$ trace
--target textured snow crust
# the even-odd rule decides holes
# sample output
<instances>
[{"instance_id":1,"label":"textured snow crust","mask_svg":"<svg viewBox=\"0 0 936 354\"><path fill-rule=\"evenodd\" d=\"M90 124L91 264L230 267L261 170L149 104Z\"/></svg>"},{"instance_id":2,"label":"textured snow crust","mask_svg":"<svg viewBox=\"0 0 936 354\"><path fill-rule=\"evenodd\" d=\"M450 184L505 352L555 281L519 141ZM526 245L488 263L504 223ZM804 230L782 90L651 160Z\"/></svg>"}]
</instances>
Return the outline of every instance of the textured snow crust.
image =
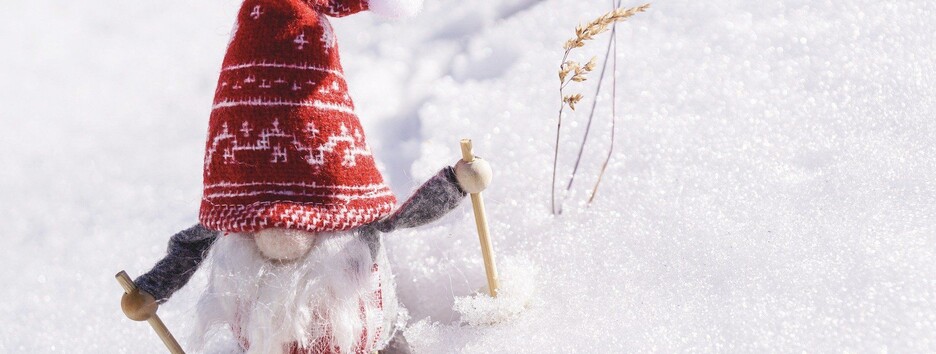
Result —
<instances>
[{"instance_id":1,"label":"textured snow crust","mask_svg":"<svg viewBox=\"0 0 936 354\"><path fill-rule=\"evenodd\" d=\"M427 1L420 16L391 23L369 13L335 20L345 71L370 143L395 191L403 199L418 183L459 158L458 139L468 136L494 169L494 182L484 194L505 285L517 294L490 303L472 295L486 284L471 208L466 205L432 226L385 236L401 299L412 318L405 337L417 353L795 352L936 352L936 83L936 7L932 1L663 1L619 27L617 151L593 206L584 206L609 142L609 90L602 95L582 171L566 199L562 217L550 217L548 191L558 97L556 71L563 43L576 25L599 15L611 6L607 1L523 0ZM163 353L162 345L146 324L128 321L119 310L120 289L112 275L122 268L137 276L162 256L169 235L195 222L201 190L202 151L215 81L238 0L144 2L13 0L0 13L0 79L0 167L3 235L0 239L0 352ZM203 271L159 310L179 338L192 329L194 308L205 282ZM580 112L568 115L560 153L563 181L569 172L586 122ZM602 52L605 36L574 57L582 62ZM581 90L592 98L593 85Z\"/></svg>"}]
</instances>

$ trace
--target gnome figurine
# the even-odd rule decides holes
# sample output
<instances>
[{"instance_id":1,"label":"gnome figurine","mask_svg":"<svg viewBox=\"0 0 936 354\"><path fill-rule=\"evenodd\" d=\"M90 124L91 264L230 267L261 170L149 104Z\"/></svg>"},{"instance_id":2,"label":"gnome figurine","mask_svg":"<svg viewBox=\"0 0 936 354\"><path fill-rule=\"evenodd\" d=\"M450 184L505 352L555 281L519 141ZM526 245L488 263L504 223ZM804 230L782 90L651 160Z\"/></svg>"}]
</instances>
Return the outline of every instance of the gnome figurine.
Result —
<instances>
[{"instance_id":1,"label":"gnome figurine","mask_svg":"<svg viewBox=\"0 0 936 354\"><path fill-rule=\"evenodd\" d=\"M481 192L490 181L491 169L484 160L460 161L453 167L446 167L419 187L407 201L394 210L396 199L378 171L354 108L339 60L337 41L326 16L344 16L369 9L392 17L414 12L420 4L411 0L247 0L242 4L222 68L211 113L204 163L204 188L198 224L171 237L167 254L153 269L133 281L138 289L124 295L120 305L129 319L146 320L176 291L185 285L204 259L210 258L208 285L197 306L196 345L220 327L230 329L243 351L250 353L370 353L386 346L398 328L398 315L403 311L395 295L395 285L380 234L430 223L454 209L468 193Z\"/></svg>"}]
</instances>

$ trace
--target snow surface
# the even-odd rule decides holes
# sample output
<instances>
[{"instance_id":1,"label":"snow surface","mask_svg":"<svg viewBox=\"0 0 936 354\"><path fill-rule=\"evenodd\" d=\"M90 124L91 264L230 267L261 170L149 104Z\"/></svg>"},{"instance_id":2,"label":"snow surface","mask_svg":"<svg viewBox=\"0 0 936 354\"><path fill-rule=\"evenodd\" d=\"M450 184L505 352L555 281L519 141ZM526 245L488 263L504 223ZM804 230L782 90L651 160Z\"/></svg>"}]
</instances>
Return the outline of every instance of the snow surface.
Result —
<instances>
[{"instance_id":1,"label":"snow surface","mask_svg":"<svg viewBox=\"0 0 936 354\"><path fill-rule=\"evenodd\" d=\"M580 178L558 219L549 215L549 181L557 104L556 75L562 45L575 27L610 8L608 1L550 0L428 0L421 16L391 23L369 14L334 20L352 93L377 157L400 197L459 155L457 140L467 136L495 168L495 182L485 194L494 241L505 278L535 278L515 286L520 297L495 307L459 306L486 283L472 217L467 204L432 226L386 236L401 298L413 318L406 334L414 351L425 353L463 353L852 351L936 352L936 100L936 4L932 1L689 1L658 1L650 11L619 27L618 146L594 206L583 207L609 140L608 91L604 93ZM119 310L120 288L112 277L120 268L138 276L162 256L169 235L195 222L200 193L203 144L215 81L238 0L102 1L12 0L0 12L0 120L0 206L0 260L0 352L162 353L164 348L146 324L128 321ZM194 303L205 283L202 271L159 312L179 338L192 327ZM562 147L562 173L567 175L585 123L580 113L568 116ZM517 308L517 314L491 326L466 323L499 312ZM583 61L600 52L607 37L601 37L575 57Z\"/></svg>"}]
</instances>

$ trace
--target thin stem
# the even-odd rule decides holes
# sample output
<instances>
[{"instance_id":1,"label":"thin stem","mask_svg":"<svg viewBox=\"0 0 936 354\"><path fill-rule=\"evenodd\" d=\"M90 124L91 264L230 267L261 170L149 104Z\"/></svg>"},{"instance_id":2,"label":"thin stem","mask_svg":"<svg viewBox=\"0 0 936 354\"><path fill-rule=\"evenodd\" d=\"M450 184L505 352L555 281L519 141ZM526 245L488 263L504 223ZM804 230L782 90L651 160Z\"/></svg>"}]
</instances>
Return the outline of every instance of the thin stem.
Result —
<instances>
[{"instance_id":1,"label":"thin stem","mask_svg":"<svg viewBox=\"0 0 936 354\"><path fill-rule=\"evenodd\" d=\"M596 197L597 191L613 153L614 149L616 125L616 96L617 60L616 26L616 22L612 27L611 40L614 44L614 50L612 62L612 97L611 104L612 112L610 144L609 150L601 169L587 204L589 207ZM620 0L618 0L618 6L620 6Z\"/></svg>"},{"instance_id":2,"label":"thin stem","mask_svg":"<svg viewBox=\"0 0 936 354\"><path fill-rule=\"evenodd\" d=\"M563 110L565 104L563 103L559 111L559 115L556 132L556 143L554 151L553 171L552 175L551 196L551 209L553 215L557 215L555 191L556 191L555 185L556 183L557 167L559 147L559 143L561 128L561 118ZM562 95L562 91L560 89L560 95Z\"/></svg>"},{"instance_id":3,"label":"thin stem","mask_svg":"<svg viewBox=\"0 0 936 354\"><path fill-rule=\"evenodd\" d=\"M564 89L567 83L561 82L559 91L560 95L560 107L558 115L556 134L556 138L554 150L554 155L551 190L551 210L553 215L559 213L556 207L555 186L556 182L558 157L562 119L562 114L564 110L565 104L563 100L564 96ZM560 70L561 70L569 55L571 48L566 50L560 65Z\"/></svg>"},{"instance_id":4,"label":"thin stem","mask_svg":"<svg viewBox=\"0 0 936 354\"><path fill-rule=\"evenodd\" d=\"M603 81L608 64L610 52L611 52L612 42L610 37L609 40L605 56L593 100L586 127L573 169L572 173L567 185L566 190L567 192L571 189L582 159L585 146L590 133L595 111L597 106L598 96L601 90Z\"/></svg>"}]
</instances>

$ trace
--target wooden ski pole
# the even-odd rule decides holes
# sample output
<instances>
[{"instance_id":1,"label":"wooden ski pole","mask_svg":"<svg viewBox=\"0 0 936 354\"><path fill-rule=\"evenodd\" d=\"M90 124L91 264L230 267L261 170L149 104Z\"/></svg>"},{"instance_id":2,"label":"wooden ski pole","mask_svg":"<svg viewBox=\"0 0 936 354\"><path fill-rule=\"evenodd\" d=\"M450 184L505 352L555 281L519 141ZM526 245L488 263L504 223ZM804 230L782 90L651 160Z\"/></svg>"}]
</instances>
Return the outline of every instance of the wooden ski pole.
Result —
<instances>
[{"instance_id":1,"label":"wooden ski pole","mask_svg":"<svg viewBox=\"0 0 936 354\"><path fill-rule=\"evenodd\" d=\"M494 257L493 247L490 238L488 224L486 218L484 203L480 192L470 194L477 228L480 240L487 278L489 292L492 297L496 297L498 289L498 277ZM472 144L470 139L461 139L461 149L464 161L470 163L475 160L472 150Z\"/></svg>"},{"instance_id":2,"label":"wooden ski pole","mask_svg":"<svg viewBox=\"0 0 936 354\"><path fill-rule=\"evenodd\" d=\"M172 354L185 354L181 347L158 316L159 315L153 314L153 316L147 320L165 345ZM122 270L114 276L126 292L129 293L137 288L125 271Z\"/></svg>"}]
</instances>

